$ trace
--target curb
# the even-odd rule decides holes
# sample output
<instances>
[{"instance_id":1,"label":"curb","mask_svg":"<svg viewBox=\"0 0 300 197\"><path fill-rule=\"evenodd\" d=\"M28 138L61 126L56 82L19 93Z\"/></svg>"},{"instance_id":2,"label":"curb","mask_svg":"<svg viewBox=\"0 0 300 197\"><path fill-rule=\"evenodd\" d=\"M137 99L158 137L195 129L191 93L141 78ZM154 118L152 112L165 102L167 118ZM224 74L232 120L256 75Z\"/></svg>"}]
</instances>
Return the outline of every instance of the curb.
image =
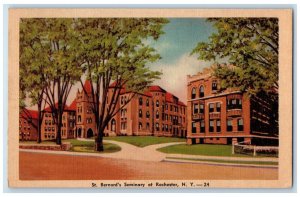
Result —
<instances>
[{"instance_id":1,"label":"curb","mask_svg":"<svg viewBox=\"0 0 300 197\"><path fill-rule=\"evenodd\" d=\"M220 166L224 166L241 167L245 167L262 168L267 168L278 169L278 165L267 165L251 164L247 164L229 163L214 162L204 161L189 160L173 159L166 159L168 158L164 159L160 162L165 162L182 163L199 164L211 165Z\"/></svg>"}]
</instances>

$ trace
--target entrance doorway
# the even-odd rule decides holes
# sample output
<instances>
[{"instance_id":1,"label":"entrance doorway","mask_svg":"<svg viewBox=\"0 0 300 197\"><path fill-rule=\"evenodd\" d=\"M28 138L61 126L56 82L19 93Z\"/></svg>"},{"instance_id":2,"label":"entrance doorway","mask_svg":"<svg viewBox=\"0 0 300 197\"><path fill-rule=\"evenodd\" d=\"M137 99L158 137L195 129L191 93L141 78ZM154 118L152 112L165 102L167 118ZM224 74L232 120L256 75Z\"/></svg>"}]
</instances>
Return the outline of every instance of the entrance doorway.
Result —
<instances>
[{"instance_id":1,"label":"entrance doorway","mask_svg":"<svg viewBox=\"0 0 300 197\"><path fill-rule=\"evenodd\" d=\"M87 134L87 138L90 138L94 136L93 130L90 128L89 130L88 128Z\"/></svg>"},{"instance_id":2,"label":"entrance doorway","mask_svg":"<svg viewBox=\"0 0 300 197\"><path fill-rule=\"evenodd\" d=\"M77 137L80 138L81 138L82 130L81 128L78 128L77 133Z\"/></svg>"}]
</instances>

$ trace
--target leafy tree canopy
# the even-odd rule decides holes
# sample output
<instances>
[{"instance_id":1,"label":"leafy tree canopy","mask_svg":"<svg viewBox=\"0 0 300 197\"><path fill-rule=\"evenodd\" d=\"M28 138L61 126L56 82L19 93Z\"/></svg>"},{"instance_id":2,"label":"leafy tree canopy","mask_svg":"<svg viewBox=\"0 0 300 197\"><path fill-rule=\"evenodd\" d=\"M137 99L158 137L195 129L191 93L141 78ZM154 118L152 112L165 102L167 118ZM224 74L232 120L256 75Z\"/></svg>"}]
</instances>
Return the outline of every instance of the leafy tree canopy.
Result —
<instances>
[{"instance_id":1,"label":"leafy tree canopy","mask_svg":"<svg viewBox=\"0 0 300 197\"><path fill-rule=\"evenodd\" d=\"M218 59L228 59L228 65L218 65L214 71L214 75L220 79L222 88L234 87L238 88L242 91L247 91L250 95L254 95L260 92L277 92L278 88L278 18L211 18L207 20L213 23L217 30L217 32L211 35L208 42L200 42L192 52L192 54L199 54L198 59L210 61L213 60L218 64Z\"/></svg>"}]
</instances>

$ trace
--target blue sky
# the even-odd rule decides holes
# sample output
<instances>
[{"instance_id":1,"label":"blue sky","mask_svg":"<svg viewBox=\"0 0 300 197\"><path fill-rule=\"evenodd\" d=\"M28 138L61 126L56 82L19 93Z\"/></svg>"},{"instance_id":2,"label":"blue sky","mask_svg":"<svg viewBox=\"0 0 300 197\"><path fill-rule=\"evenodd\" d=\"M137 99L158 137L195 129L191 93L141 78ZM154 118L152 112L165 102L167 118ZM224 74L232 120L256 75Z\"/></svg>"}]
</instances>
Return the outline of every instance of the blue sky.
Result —
<instances>
[{"instance_id":1,"label":"blue sky","mask_svg":"<svg viewBox=\"0 0 300 197\"><path fill-rule=\"evenodd\" d=\"M197 59L197 55L189 55L199 42L207 42L210 35L216 31L212 23L206 21L206 19L192 18L171 18L169 23L164 26L163 30L165 33L156 41L149 41L150 45L155 48L160 55L162 59L150 65L151 70L158 70L163 73L160 80L156 80L153 84L161 86L178 97L185 103L187 94L186 90L187 84L187 75L192 75L196 74L204 68L213 64L213 62L208 62Z\"/></svg>"},{"instance_id":2,"label":"blue sky","mask_svg":"<svg viewBox=\"0 0 300 197\"><path fill-rule=\"evenodd\" d=\"M189 53L195 48L198 42L203 41L205 42L208 41L208 37L214 32L214 28L210 22L208 22L204 19L199 19L191 18L181 19L176 18L172 19L169 19L169 23L164 26L163 30L165 33L160 37L158 41L152 45L159 51L162 58L160 61L162 63L174 63L182 54Z\"/></svg>"}]
</instances>

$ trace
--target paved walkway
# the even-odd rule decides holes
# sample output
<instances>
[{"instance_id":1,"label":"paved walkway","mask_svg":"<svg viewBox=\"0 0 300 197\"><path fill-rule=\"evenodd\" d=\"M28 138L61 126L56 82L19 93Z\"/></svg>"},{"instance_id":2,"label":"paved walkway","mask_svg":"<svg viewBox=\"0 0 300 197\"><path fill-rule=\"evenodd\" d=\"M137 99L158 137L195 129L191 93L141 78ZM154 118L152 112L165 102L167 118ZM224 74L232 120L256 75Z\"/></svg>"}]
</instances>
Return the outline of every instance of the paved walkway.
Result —
<instances>
[{"instance_id":1,"label":"paved walkway","mask_svg":"<svg viewBox=\"0 0 300 197\"><path fill-rule=\"evenodd\" d=\"M166 143L150 145L145 147L139 147L132 145L128 143L111 140L104 140L104 142L116 144L121 147L121 151L113 153L102 154L103 157L116 158L128 159L132 160L151 161L167 161L172 159L167 159L167 157L180 158L198 159L209 160L219 160L242 161L250 161L273 162L278 162L278 158L266 157L239 157L217 156L210 156L198 155L176 154L171 154L163 153L156 150L162 148L168 146L180 144L185 144L185 142L180 142ZM78 139L85 141L89 141L92 139ZM187 162L187 160L182 160Z\"/></svg>"},{"instance_id":2,"label":"paved walkway","mask_svg":"<svg viewBox=\"0 0 300 197\"><path fill-rule=\"evenodd\" d=\"M222 165L240 165L255 166L259 166L272 167L267 165L245 164L238 164L239 161L247 161L254 162L252 161L271 162L278 162L278 158L256 157L235 157L213 156L194 155L178 154L170 154L164 153L157 151L157 149L168 146L180 144L185 144L185 142L177 142L157 144L151 145L144 147L139 147L132 145L128 143L111 140L103 140L107 143L112 143L117 145L121 147L121 151L113 153L89 153L79 152L57 151L38 150L24 149L19 150L25 152L36 152L53 154L74 155L84 156L84 155L88 156L92 156L108 158L121 159L143 161L153 161L157 162L164 161L176 162L191 163L213 163L210 161L202 161L184 160L184 158L188 159L211 160L224 160L236 161L237 163L233 164L227 163L223 163ZM78 140L85 141L93 141L93 139L78 138Z\"/></svg>"},{"instance_id":3,"label":"paved walkway","mask_svg":"<svg viewBox=\"0 0 300 197\"><path fill-rule=\"evenodd\" d=\"M113 153L108 153L100 155L103 157L110 158L129 159L129 160L150 161L157 161L157 162L161 161L165 159L167 154L157 151L156 149L168 146L180 144L185 144L185 142L178 142L166 143L150 145L145 147L139 147L132 145L128 143L110 140L102 140L107 143L112 143L117 145L121 147L121 151L120 151ZM91 139L79 139L77 140L87 141L91 141Z\"/></svg>"}]
</instances>

